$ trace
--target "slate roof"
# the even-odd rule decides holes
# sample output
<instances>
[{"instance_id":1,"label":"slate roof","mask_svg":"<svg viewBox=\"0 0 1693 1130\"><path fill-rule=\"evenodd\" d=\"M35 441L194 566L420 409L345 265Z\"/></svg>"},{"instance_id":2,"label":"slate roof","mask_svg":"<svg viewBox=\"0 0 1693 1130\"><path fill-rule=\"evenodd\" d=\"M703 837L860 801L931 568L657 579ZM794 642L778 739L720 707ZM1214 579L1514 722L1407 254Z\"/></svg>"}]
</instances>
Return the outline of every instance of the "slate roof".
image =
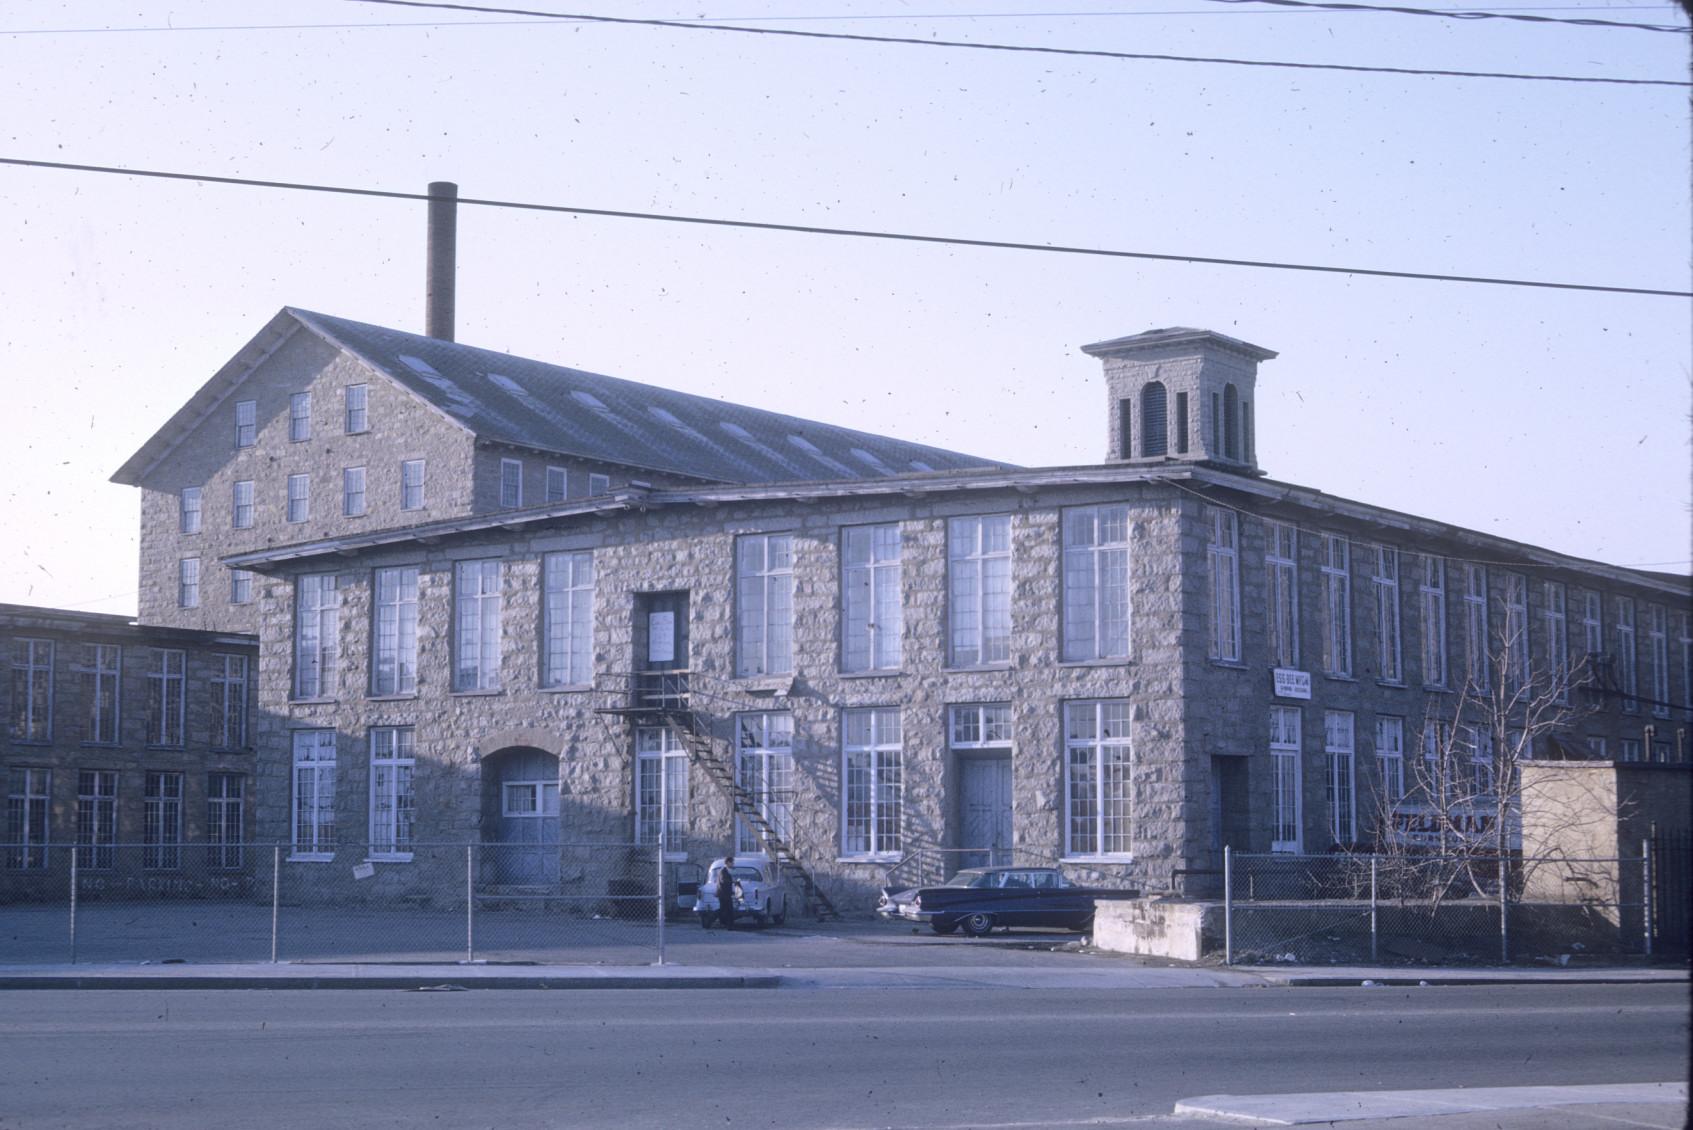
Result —
<instances>
[{"instance_id":1,"label":"slate roof","mask_svg":"<svg viewBox=\"0 0 1693 1130\"><path fill-rule=\"evenodd\" d=\"M350 352L455 419L482 440L683 475L709 481L749 483L876 478L918 472L1012 466L999 461L864 432L296 308L281 312L330 342Z\"/></svg>"}]
</instances>

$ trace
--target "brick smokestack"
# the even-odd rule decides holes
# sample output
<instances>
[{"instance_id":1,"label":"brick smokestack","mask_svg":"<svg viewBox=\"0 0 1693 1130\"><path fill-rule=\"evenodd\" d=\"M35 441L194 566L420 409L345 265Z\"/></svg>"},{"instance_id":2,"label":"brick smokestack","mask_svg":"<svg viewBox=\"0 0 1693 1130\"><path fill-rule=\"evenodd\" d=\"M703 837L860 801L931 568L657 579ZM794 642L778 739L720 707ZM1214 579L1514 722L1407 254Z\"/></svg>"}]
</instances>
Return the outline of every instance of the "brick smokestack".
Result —
<instances>
[{"instance_id":1,"label":"brick smokestack","mask_svg":"<svg viewBox=\"0 0 1693 1130\"><path fill-rule=\"evenodd\" d=\"M428 187L427 279L426 284L426 335L446 341L453 341L456 298L456 215L458 187L454 182L431 182Z\"/></svg>"}]
</instances>

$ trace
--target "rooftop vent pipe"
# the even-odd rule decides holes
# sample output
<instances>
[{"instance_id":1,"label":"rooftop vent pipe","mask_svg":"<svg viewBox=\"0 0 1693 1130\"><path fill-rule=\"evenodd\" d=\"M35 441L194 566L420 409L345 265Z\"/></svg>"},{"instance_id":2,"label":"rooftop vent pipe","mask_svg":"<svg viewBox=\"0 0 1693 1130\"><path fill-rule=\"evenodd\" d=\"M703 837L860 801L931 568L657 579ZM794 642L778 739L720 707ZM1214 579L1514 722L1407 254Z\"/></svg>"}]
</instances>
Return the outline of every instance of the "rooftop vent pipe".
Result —
<instances>
[{"instance_id":1,"label":"rooftop vent pipe","mask_svg":"<svg viewBox=\"0 0 1693 1130\"><path fill-rule=\"evenodd\" d=\"M458 186L452 182L431 182L428 187L427 277L426 284L426 332L428 336L447 341L454 340L456 260L456 213Z\"/></svg>"}]
</instances>

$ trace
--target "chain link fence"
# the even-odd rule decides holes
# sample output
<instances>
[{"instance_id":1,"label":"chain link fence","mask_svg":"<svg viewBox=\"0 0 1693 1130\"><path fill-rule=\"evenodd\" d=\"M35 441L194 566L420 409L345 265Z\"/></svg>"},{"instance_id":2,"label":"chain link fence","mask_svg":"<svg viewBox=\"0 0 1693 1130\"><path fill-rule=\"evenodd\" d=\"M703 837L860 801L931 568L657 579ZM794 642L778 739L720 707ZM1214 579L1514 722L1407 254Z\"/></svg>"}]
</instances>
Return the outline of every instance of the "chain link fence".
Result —
<instances>
[{"instance_id":1,"label":"chain link fence","mask_svg":"<svg viewBox=\"0 0 1693 1130\"><path fill-rule=\"evenodd\" d=\"M403 853L347 843L304 854L285 845L0 845L0 963L129 962L528 962L552 964L645 964L663 960L665 915L679 913L675 865L662 868L654 845L597 843L418 844Z\"/></svg>"},{"instance_id":2,"label":"chain link fence","mask_svg":"<svg viewBox=\"0 0 1693 1130\"><path fill-rule=\"evenodd\" d=\"M1225 960L1229 963L1393 963L1416 964L1538 962L1564 964L1581 955L1653 955L1650 848L1645 845L1639 857L1592 858L1409 854L1367 855L1225 854L1224 888Z\"/></svg>"}]
</instances>

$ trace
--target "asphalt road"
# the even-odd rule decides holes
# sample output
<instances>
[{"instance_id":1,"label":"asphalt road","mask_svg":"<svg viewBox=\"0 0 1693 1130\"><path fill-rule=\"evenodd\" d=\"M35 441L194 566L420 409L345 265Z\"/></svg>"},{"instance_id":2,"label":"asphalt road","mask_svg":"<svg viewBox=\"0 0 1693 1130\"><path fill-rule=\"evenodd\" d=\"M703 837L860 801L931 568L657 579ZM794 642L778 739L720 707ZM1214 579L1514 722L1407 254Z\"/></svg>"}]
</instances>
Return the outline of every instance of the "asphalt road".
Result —
<instances>
[{"instance_id":1,"label":"asphalt road","mask_svg":"<svg viewBox=\"0 0 1693 1130\"><path fill-rule=\"evenodd\" d=\"M1045 1127L1118 1123L1171 1112L1174 1102L1195 1095L1666 1081L1686 1078L1689 1015L1685 986L1581 985L1398 989L1147 989L1112 993L1024 990L423 992L307 991L0 992L0 1128L74 1127L499 1126Z\"/></svg>"}]
</instances>

